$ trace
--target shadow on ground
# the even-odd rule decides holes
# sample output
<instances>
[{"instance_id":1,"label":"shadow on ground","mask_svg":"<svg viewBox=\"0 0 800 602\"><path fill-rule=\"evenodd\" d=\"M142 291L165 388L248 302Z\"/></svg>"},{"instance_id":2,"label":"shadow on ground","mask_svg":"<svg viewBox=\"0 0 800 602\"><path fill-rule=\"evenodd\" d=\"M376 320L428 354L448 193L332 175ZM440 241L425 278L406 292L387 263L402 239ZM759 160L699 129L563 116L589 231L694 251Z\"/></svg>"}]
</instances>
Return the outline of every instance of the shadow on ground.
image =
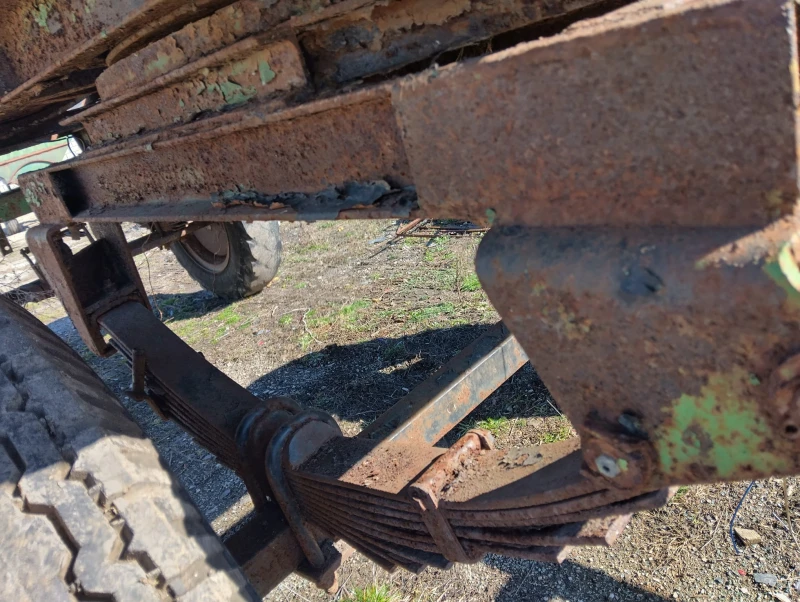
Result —
<instances>
[{"instance_id":1,"label":"shadow on ground","mask_svg":"<svg viewBox=\"0 0 800 602\"><path fill-rule=\"evenodd\" d=\"M508 573L510 578L496 597L497 602L517 602L562 600L572 602L596 602L610 600L625 602L667 602L668 599L616 579L601 570L585 566L569 560L560 565L489 555L483 562L488 565Z\"/></svg>"},{"instance_id":2,"label":"shadow on ground","mask_svg":"<svg viewBox=\"0 0 800 602\"><path fill-rule=\"evenodd\" d=\"M304 405L321 409L336 416L340 420L358 422L363 426L370 423L484 332L489 325L465 325L427 331L396 338L380 338L350 345L331 345L290 362L252 382L248 388L261 397L289 395ZM551 416L555 414L549 393L530 365L528 363L473 412L469 419L477 419L494 416L518 417Z\"/></svg>"}]
</instances>

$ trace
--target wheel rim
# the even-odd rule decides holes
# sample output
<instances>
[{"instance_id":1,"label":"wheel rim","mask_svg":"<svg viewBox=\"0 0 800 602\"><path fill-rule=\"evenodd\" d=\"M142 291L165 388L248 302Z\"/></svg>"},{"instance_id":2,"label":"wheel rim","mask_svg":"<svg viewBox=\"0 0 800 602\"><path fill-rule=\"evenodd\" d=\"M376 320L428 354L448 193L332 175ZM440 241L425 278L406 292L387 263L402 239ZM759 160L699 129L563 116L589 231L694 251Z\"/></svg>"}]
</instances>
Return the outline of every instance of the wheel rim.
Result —
<instances>
[{"instance_id":1,"label":"wheel rim","mask_svg":"<svg viewBox=\"0 0 800 602\"><path fill-rule=\"evenodd\" d=\"M224 224L213 223L181 239L179 243L195 263L206 271L217 274L225 270L229 262L230 256L230 245L227 230Z\"/></svg>"}]
</instances>

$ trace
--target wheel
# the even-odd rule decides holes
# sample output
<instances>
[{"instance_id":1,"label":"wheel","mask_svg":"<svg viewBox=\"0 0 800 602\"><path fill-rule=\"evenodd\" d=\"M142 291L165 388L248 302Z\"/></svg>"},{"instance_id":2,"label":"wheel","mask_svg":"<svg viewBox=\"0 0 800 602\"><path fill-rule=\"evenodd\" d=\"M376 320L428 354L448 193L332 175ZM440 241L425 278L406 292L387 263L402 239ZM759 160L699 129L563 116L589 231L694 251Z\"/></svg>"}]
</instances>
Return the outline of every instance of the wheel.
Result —
<instances>
[{"instance_id":1,"label":"wheel","mask_svg":"<svg viewBox=\"0 0 800 602\"><path fill-rule=\"evenodd\" d=\"M22 231L22 227L17 219L11 219L5 223L5 229L8 236L14 235Z\"/></svg>"},{"instance_id":2,"label":"wheel","mask_svg":"<svg viewBox=\"0 0 800 602\"><path fill-rule=\"evenodd\" d=\"M205 601L258 600L257 595L178 482L163 466L156 450L103 383L70 347L23 309L0 296L0 567L0 599L27 601L107 600L124 601Z\"/></svg>"},{"instance_id":3,"label":"wheel","mask_svg":"<svg viewBox=\"0 0 800 602\"><path fill-rule=\"evenodd\" d=\"M281 246L278 222L256 222L249 224L234 222L230 223L213 223L171 245L171 249L179 262L194 280L204 288L223 298L238 299L260 292L276 275L281 260Z\"/></svg>"}]
</instances>

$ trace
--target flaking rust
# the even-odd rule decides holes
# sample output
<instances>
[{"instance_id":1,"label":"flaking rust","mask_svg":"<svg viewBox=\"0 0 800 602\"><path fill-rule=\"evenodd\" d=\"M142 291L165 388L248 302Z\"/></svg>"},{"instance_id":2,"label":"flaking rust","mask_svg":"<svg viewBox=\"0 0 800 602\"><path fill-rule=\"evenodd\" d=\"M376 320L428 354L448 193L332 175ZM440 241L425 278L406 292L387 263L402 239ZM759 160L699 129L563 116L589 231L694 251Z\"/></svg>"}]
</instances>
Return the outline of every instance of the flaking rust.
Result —
<instances>
[{"instance_id":1,"label":"flaking rust","mask_svg":"<svg viewBox=\"0 0 800 602\"><path fill-rule=\"evenodd\" d=\"M292 40L280 40L252 50L246 54L218 65L199 65L194 71L189 64L175 81L157 87L140 97L133 97L126 103L103 110L103 105L82 120L93 141L107 141L115 138L158 129L172 124L189 122L201 113L212 112L239 105L255 99L263 101L273 100L273 111L283 105L279 100L304 89L307 83L302 56Z\"/></svg>"}]
</instances>

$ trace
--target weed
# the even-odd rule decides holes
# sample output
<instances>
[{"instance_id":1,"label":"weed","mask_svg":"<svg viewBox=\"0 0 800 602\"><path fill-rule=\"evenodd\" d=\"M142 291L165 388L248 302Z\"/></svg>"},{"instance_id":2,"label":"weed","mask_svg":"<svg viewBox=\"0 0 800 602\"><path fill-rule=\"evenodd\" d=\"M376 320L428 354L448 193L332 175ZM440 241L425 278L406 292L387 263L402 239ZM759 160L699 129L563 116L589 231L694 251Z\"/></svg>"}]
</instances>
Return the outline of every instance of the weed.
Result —
<instances>
[{"instance_id":1,"label":"weed","mask_svg":"<svg viewBox=\"0 0 800 602\"><path fill-rule=\"evenodd\" d=\"M683 497L689 490L689 486L680 486L675 494L672 499L673 502L677 501Z\"/></svg>"},{"instance_id":2,"label":"weed","mask_svg":"<svg viewBox=\"0 0 800 602\"><path fill-rule=\"evenodd\" d=\"M511 423L507 417L499 417L497 418L488 418L476 421L462 422L458 429L459 434L462 435L471 429L478 428L487 430L497 437L508 429Z\"/></svg>"},{"instance_id":3,"label":"weed","mask_svg":"<svg viewBox=\"0 0 800 602\"><path fill-rule=\"evenodd\" d=\"M429 242L423 257L424 261L429 262L433 262L439 259L448 259L452 257L452 253L446 251L448 241L449 241L448 237L436 237Z\"/></svg>"},{"instance_id":4,"label":"weed","mask_svg":"<svg viewBox=\"0 0 800 602\"><path fill-rule=\"evenodd\" d=\"M382 585L380 586L372 586L365 588L356 588L349 597L342 598L342 602L399 602L399 598L389 590L388 586Z\"/></svg>"},{"instance_id":5,"label":"weed","mask_svg":"<svg viewBox=\"0 0 800 602\"><path fill-rule=\"evenodd\" d=\"M569 424L565 420L561 420L562 423L557 430L546 433L542 438L541 443L547 444L565 440L570 438L571 434L571 429Z\"/></svg>"},{"instance_id":6,"label":"weed","mask_svg":"<svg viewBox=\"0 0 800 602\"><path fill-rule=\"evenodd\" d=\"M308 287L308 283L306 282L297 282L294 286L295 289L303 289Z\"/></svg>"},{"instance_id":7,"label":"weed","mask_svg":"<svg viewBox=\"0 0 800 602\"><path fill-rule=\"evenodd\" d=\"M428 321L439 316L452 314L455 310L454 304L449 302L445 302L423 308L411 311L409 315L409 320L416 323Z\"/></svg>"},{"instance_id":8,"label":"weed","mask_svg":"<svg viewBox=\"0 0 800 602\"><path fill-rule=\"evenodd\" d=\"M466 275L462 281L459 289L463 292L473 292L481 289L481 285L479 279L475 273L471 273Z\"/></svg>"},{"instance_id":9,"label":"weed","mask_svg":"<svg viewBox=\"0 0 800 602\"><path fill-rule=\"evenodd\" d=\"M227 326L232 326L237 324L241 322L243 318L236 310L233 306L228 306L218 313L216 320Z\"/></svg>"},{"instance_id":10,"label":"weed","mask_svg":"<svg viewBox=\"0 0 800 602\"><path fill-rule=\"evenodd\" d=\"M293 320L293 316L290 314L285 314L279 318L278 323L281 326L285 326L290 324Z\"/></svg>"},{"instance_id":11,"label":"weed","mask_svg":"<svg viewBox=\"0 0 800 602\"><path fill-rule=\"evenodd\" d=\"M308 350L311 346L313 344L314 340L311 334L306 332L300 336L298 341L300 345L302 350L304 351Z\"/></svg>"},{"instance_id":12,"label":"weed","mask_svg":"<svg viewBox=\"0 0 800 602\"><path fill-rule=\"evenodd\" d=\"M297 248L295 252L300 255L306 255L318 252L328 251L330 247L327 243L310 243L310 244Z\"/></svg>"},{"instance_id":13,"label":"weed","mask_svg":"<svg viewBox=\"0 0 800 602\"><path fill-rule=\"evenodd\" d=\"M329 229L334 227L334 222L332 221L327 221L319 224L318 227L320 229Z\"/></svg>"}]
</instances>

